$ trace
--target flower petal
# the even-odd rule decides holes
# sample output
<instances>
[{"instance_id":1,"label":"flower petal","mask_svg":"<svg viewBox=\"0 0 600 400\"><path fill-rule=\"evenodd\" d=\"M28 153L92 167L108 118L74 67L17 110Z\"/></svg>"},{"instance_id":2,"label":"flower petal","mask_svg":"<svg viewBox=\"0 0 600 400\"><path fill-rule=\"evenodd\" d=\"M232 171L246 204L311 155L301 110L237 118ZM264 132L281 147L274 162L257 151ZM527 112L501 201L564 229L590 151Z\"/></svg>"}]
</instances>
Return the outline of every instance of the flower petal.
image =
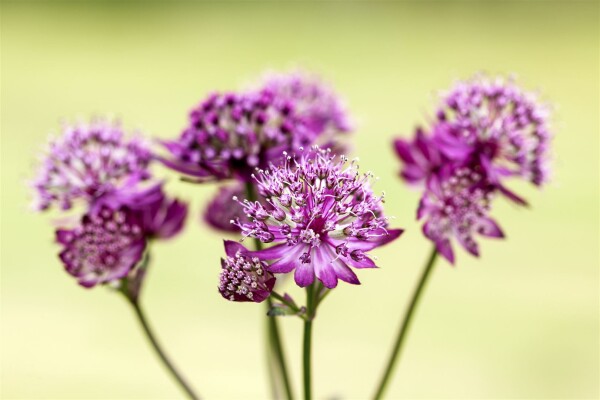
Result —
<instances>
[{"instance_id":1,"label":"flower petal","mask_svg":"<svg viewBox=\"0 0 600 400\"><path fill-rule=\"evenodd\" d=\"M304 263L298 262L296 266L294 277L296 283L301 287L306 287L312 284L314 281L315 276L312 264L308 263Z\"/></svg>"},{"instance_id":2,"label":"flower petal","mask_svg":"<svg viewBox=\"0 0 600 400\"><path fill-rule=\"evenodd\" d=\"M313 260L314 268L317 277L324 285L326 287L330 289L337 287L337 276L331 262L332 259L325 247L330 245L324 244L313 251L314 261Z\"/></svg>"}]
</instances>

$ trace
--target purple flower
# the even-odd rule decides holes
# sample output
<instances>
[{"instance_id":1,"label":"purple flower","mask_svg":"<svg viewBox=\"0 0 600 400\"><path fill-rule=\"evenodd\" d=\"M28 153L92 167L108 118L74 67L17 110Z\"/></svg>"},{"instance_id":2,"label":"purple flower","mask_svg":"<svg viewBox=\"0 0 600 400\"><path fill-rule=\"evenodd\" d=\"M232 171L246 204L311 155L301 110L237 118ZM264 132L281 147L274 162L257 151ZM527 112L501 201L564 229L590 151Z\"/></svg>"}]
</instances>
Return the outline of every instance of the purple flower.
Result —
<instances>
[{"instance_id":1,"label":"purple flower","mask_svg":"<svg viewBox=\"0 0 600 400\"><path fill-rule=\"evenodd\" d=\"M445 97L437 113L438 119L434 139L441 152L450 159L460 164L475 163L481 166L489 181L504 189L502 181L505 177L519 177L527 180L538 186L547 181L548 175L547 156L550 139L547 108L538 102L534 94L525 92L511 81L500 78L492 79L481 74L469 81L459 83Z\"/></svg>"},{"instance_id":2,"label":"purple flower","mask_svg":"<svg viewBox=\"0 0 600 400\"><path fill-rule=\"evenodd\" d=\"M115 210L104 207L97 212L87 214L83 217L79 226L74 229L59 229L56 233L57 242L64 246L59 256L65 265L66 271L77 279L80 285L88 288L100 284L116 281L127 276L142 258L146 245L143 229L135 213L126 208Z\"/></svg>"},{"instance_id":3,"label":"purple flower","mask_svg":"<svg viewBox=\"0 0 600 400\"><path fill-rule=\"evenodd\" d=\"M252 219L251 223L238 222L244 237L254 237L265 243L274 243L273 247L253 253L259 258L270 261L269 271L275 273L288 273L295 269L295 282L302 287L311 285L316 277L326 288L335 288L339 279L356 285L360 282L351 268L372 268L376 265L367 252L395 239L401 234L402 230L388 230L388 220L381 213L382 197L375 197L369 186L370 174L359 175L354 161L348 165L344 156L337 160L330 152L315 147L298 159L288 156L280 166L273 166L268 170L260 170L257 178L257 185L265 200L261 202L242 201L245 212Z\"/></svg>"},{"instance_id":4,"label":"purple flower","mask_svg":"<svg viewBox=\"0 0 600 400\"><path fill-rule=\"evenodd\" d=\"M523 92L512 82L498 78L494 80L483 76L478 76L470 81L460 83L444 98L436 119L427 130L418 129L413 140L398 139L394 143L395 150L403 164L400 176L410 184L424 183L424 191L418 211L418 218L426 220L423 229L425 236L434 242L438 251L451 262L455 261L450 239L454 238L470 253L478 257L479 251L475 235L499 238L505 237L497 223L490 217L491 201L498 192L518 204L526 204L525 200L506 187L504 180L511 177L523 178L538 186L544 183L548 178L547 155L550 138L548 131L548 114L546 108L538 103L532 94Z\"/></svg>"},{"instance_id":5,"label":"purple flower","mask_svg":"<svg viewBox=\"0 0 600 400\"><path fill-rule=\"evenodd\" d=\"M221 180L231 178L249 181L252 173L256 167L264 168L284 151L311 143L312 139L309 130L297 116L293 101L282 104L268 91L241 94L214 94L210 96L190 112L188 125L177 140L162 142L171 156L162 159L165 165L184 174L203 180Z\"/></svg>"},{"instance_id":6,"label":"purple flower","mask_svg":"<svg viewBox=\"0 0 600 400\"><path fill-rule=\"evenodd\" d=\"M246 302L254 302L259 303L265 300L271 293L275 284L276 279L272 273L267 270L267 263L262 261L251 252L244 248L241 244L231 241L225 241L226 259L221 259L222 270L220 276L219 291L224 298L231 301Z\"/></svg>"},{"instance_id":7,"label":"purple flower","mask_svg":"<svg viewBox=\"0 0 600 400\"><path fill-rule=\"evenodd\" d=\"M92 202L102 196L109 195L115 191L128 188L149 177L148 165L152 158L152 154L144 142L140 138L125 139L121 128L116 124L94 119L91 123L65 126L62 137L51 142L33 186L37 193L35 209L42 210L48 209L53 203L57 203L64 210L71 208L74 200L82 199Z\"/></svg>"},{"instance_id":8,"label":"purple flower","mask_svg":"<svg viewBox=\"0 0 600 400\"><path fill-rule=\"evenodd\" d=\"M339 133L347 133L352 129L347 113L338 95L324 82L317 76L301 71L290 73L270 73L266 75L262 88L274 94L276 98L284 104L288 102L295 104L296 113L306 124L309 129L317 136L325 135L329 136Z\"/></svg>"},{"instance_id":9,"label":"purple flower","mask_svg":"<svg viewBox=\"0 0 600 400\"><path fill-rule=\"evenodd\" d=\"M452 263L454 262L454 255L450 240L454 237L469 253L479 257L479 250L474 238L476 234L488 237L503 238L504 235L497 223L489 216L490 207L494 194L493 187L484 183L481 179L481 174L465 168L457 170L455 174L444 180L433 178L424 193L419 205L418 218L427 220L423 227L423 234L434 242L439 253Z\"/></svg>"},{"instance_id":10,"label":"purple flower","mask_svg":"<svg viewBox=\"0 0 600 400\"><path fill-rule=\"evenodd\" d=\"M203 213L203 219L213 228L220 231L235 233L240 232L239 227L231 222L237 220L249 222L245 214L242 206L237 202L232 199L235 197L239 198L244 197L244 185L238 181L232 184L221 186L213 198L208 204Z\"/></svg>"}]
</instances>

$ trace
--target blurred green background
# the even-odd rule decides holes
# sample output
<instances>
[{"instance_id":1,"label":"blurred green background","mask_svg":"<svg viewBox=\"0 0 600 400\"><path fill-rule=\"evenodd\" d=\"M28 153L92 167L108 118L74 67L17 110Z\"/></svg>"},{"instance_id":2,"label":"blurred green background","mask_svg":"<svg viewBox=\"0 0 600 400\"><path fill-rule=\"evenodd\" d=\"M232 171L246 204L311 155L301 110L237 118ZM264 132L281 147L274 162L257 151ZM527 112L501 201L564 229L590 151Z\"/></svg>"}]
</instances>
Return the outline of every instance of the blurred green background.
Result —
<instances>
[{"instance_id":1,"label":"blurred green background","mask_svg":"<svg viewBox=\"0 0 600 400\"><path fill-rule=\"evenodd\" d=\"M528 197L533 207L521 210L500 199L494 212L509 237L504 241L481 240L483 256L479 261L460 251L456 268L442 262L438 265L418 311L396 377L388 393L390 398L599 398L599 221L598 216L599 2L330 3L75 3L2 2L1 140L1 324L1 397L38 399L97 398L176 398L181 395L156 361L124 300L104 289L84 290L61 270L49 216L28 211L31 198L25 184L33 173L37 154L62 119L112 114L121 118L126 126L156 137L174 137L185 124L187 110L211 90L234 90L260 76L264 70L303 67L321 73L345 99L358 124L354 148L364 170L374 170L381 179L375 189L387 191L387 211L407 232L401 240L377 252L382 269L361 271L362 286L340 285L321 308L315 327L315 391L319 398L364 399L373 392L405 304L430 249L413 217L419 195L397 180L398 165L389 144L396 135L407 135L432 112L436 92L478 71L516 73L522 86L539 90L554 107L554 180L540 192L515 183ZM262 347L263 306L225 302L216 291L222 238L199 223L198 212L216 187L181 184L172 174L168 188L191 201L193 214L185 233L179 240L157 245L143 300L157 333L200 393L211 399L264 399L267 395ZM300 320L282 320L297 394L300 388Z\"/></svg>"}]
</instances>

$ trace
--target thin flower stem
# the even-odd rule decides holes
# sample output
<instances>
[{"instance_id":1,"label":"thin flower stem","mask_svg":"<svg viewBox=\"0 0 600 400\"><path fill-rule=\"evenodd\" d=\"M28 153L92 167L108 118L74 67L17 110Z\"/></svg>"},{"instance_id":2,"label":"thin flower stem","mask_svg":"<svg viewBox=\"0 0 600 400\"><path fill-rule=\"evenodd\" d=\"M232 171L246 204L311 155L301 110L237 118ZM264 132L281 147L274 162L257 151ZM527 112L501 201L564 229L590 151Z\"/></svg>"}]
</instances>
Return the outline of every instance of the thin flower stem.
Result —
<instances>
[{"instance_id":1,"label":"thin flower stem","mask_svg":"<svg viewBox=\"0 0 600 400\"><path fill-rule=\"evenodd\" d=\"M281 379L282 379L286 397L287 400L293 400L293 393L289 376L286 359L282 344L279 326L276 317L269 317L267 323L267 335L269 344L271 347L271 351L267 351L267 356L270 357L274 355L279 366ZM256 192L254 186L250 183L246 183L246 196L249 201L256 201ZM261 241L255 238L254 242L256 250L261 250L263 246ZM272 308L273 304L271 299L267 298L266 304L267 312ZM274 374L270 374L271 378L274 378ZM276 386L273 382L272 387Z\"/></svg>"},{"instance_id":2,"label":"thin flower stem","mask_svg":"<svg viewBox=\"0 0 600 400\"><path fill-rule=\"evenodd\" d=\"M373 398L376 400L380 400L383 396L390 379L411 322L412 317L429 276L434 266L437 256L437 252L434 246L419 282L414 292L408 308L406 312L391 353L384 373L379 384L376 392Z\"/></svg>"},{"instance_id":3,"label":"thin flower stem","mask_svg":"<svg viewBox=\"0 0 600 400\"><path fill-rule=\"evenodd\" d=\"M265 330L264 341L267 368L268 375L269 387L272 399L279 399L280 397L279 393L281 389L280 386L281 381L280 376L280 371L277 370L278 366L275 355L273 353L273 349L271 344L273 340L273 333L270 328L270 322L268 317L265 323Z\"/></svg>"},{"instance_id":4,"label":"thin flower stem","mask_svg":"<svg viewBox=\"0 0 600 400\"><path fill-rule=\"evenodd\" d=\"M303 357L303 373L304 395L304 400L312 400L312 382L311 359L312 331L312 324L314 316L314 286L310 285L307 289L307 317L304 323Z\"/></svg>"},{"instance_id":5,"label":"thin flower stem","mask_svg":"<svg viewBox=\"0 0 600 400\"><path fill-rule=\"evenodd\" d=\"M128 298L129 302L132 306L139 321L147 338L164 365L181 388L190 399L195 400L200 398L193 390L180 373L162 348L150 327L142 309L138 302Z\"/></svg>"}]
</instances>

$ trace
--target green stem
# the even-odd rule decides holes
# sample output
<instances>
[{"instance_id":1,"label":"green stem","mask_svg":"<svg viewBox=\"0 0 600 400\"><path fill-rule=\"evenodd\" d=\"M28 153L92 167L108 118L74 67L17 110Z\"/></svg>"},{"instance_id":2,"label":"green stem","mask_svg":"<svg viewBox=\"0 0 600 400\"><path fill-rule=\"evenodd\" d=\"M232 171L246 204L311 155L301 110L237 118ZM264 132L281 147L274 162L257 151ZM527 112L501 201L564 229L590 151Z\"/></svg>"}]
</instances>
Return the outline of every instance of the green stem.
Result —
<instances>
[{"instance_id":1,"label":"green stem","mask_svg":"<svg viewBox=\"0 0 600 400\"><path fill-rule=\"evenodd\" d=\"M280 331L278 322L276 317L269 317L268 319L267 336L271 347L271 351L267 351L269 358L272 354L275 356L276 360L279 365L280 373L283 383L287 400L293 400L293 394L289 377L286 359L282 344ZM256 201L257 198L256 191L252 183L248 182L246 185L246 196L249 201ZM261 241L255 238L254 241L256 250L261 250L263 247ZM273 304L271 299L267 298L266 304L267 312L272 308ZM272 388L276 385L272 384Z\"/></svg>"},{"instance_id":2,"label":"green stem","mask_svg":"<svg viewBox=\"0 0 600 400\"><path fill-rule=\"evenodd\" d=\"M281 376L286 394L286 399L290 400L293 399L291 384L287 367L287 365L283 348L281 341L281 337L277 321L277 317L268 317L268 322L269 336L271 339L270 343L280 369ZM269 297L267 300L267 305L270 309L272 306L272 302Z\"/></svg>"},{"instance_id":3,"label":"green stem","mask_svg":"<svg viewBox=\"0 0 600 400\"><path fill-rule=\"evenodd\" d=\"M303 358L303 373L304 395L305 400L312 400L312 384L311 361L312 330L312 324L314 316L314 286L312 285L307 288L307 317L304 322Z\"/></svg>"},{"instance_id":4,"label":"green stem","mask_svg":"<svg viewBox=\"0 0 600 400\"><path fill-rule=\"evenodd\" d=\"M163 350L156 337L149 325L145 315L141 307L137 301L128 298L129 302L132 306L143 330L149 342L164 365L181 388L190 399L195 400L199 399L199 397L193 390L183 377L169 358L164 350Z\"/></svg>"},{"instance_id":5,"label":"green stem","mask_svg":"<svg viewBox=\"0 0 600 400\"><path fill-rule=\"evenodd\" d=\"M390 379L408 330L411 322L412 317L424 288L426 283L435 263L437 252L434 246L419 282L415 290L408 308L406 312L391 353L384 373L379 384L373 399L378 400L382 398Z\"/></svg>"}]
</instances>

